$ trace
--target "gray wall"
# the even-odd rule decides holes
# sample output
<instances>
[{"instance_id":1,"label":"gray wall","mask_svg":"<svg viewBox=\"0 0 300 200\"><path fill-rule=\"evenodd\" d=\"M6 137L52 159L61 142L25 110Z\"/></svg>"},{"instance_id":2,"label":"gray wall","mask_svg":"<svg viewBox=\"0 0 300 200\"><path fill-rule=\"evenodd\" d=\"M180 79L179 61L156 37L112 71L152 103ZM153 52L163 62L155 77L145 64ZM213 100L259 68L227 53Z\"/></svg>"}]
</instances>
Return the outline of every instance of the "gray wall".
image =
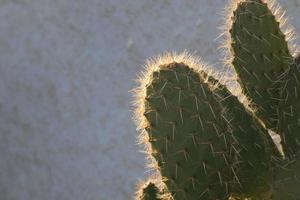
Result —
<instances>
[{"instance_id":1,"label":"gray wall","mask_svg":"<svg viewBox=\"0 0 300 200\"><path fill-rule=\"evenodd\" d=\"M137 145L135 126L131 119L131 106L132 96L129 91L135 86L135 79L146 59L168 50L182 51L187 50L203 57L205 61L218 68L219 64L217 48L219 43L214 40L220 32L217 28L221 23L220 14L228 0L83 0L0 0L0 200L128 200L132 198L135 183L146 175L144 167L145 162L144 157ZM294 19L300 19L300 0L280 0L282 5ZM300 23L292 19L292 23L300 34Z\"/></svg>"}]
</instances>

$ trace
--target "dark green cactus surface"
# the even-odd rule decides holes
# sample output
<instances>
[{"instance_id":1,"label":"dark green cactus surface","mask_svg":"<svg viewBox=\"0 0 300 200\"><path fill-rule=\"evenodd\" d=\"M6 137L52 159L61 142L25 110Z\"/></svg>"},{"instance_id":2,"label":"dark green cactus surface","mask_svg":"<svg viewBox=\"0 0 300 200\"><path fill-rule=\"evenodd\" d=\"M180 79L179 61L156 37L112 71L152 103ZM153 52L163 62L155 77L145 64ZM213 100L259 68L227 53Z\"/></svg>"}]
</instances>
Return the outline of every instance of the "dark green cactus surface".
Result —
<instances>
[{"instance_id":1,"label":"dark green cactus surface","mask_svg":"<svg viewBox=\"0 0 300 200\"><path fill-rule=\"evenodd\" d=\"M285 160L281 161L280 165L278 165L275 169L274 174L273 189L273 193L272 200L285 200L283 199L291 200L295 200L300 198L300 188L299 190L300 184L300 159L299 152L298 154L293 156L293 158L289 158Z\"/></svg>"},{"instance_id":2,"label":"dark green cactus surface","mask_svg":"<svg viewBox=\"0 0 300 200\"><path fill-rule=\"evenodd\" d=\"M229 134L224 134L228 129L226 122L222 117L222 107L210 90L208 84L203 82L198 74L187 66L181 63L173 63L159 67L159 71L153 72L152 80L147 87L147 92L145 106L145 115L150 125L146 129L149 134L150 140L153 150L152 154L157 161L162 175L167 178L165 182L169 190L176 199L194 199L198 198L209 199L227 199L229 194L228 182L231 181L231 171L228 161L231 160L228 145L232 139Z\"/></svg>"},{"instance_id":3,"label":"dark green cactus surface","mask_svg":"<svg viewBox=\"0 0 300 200\"><path fill-rule=\"evenodd\" d=\"M280 107L279 112L279 130L282 137L282 145L286 156L291 157L299 151L300 145L300 84L300 56L295 61L286 72L286 73L279 83L281 83L281 100L279 106Z\"/></svg>"},{"instance_id":4,"label":"dark green cactus surface","mask_svg":"<svg viewBox=\"0 0 300 200\"><path fill-rule=\"evenodd\" d=\"M244 90L245 94L251 98L257 108L257 116L266 123L267 127L276 130L278 119L278 105L280 98L279 88L273 87L275 81L277 81L279 76L283 74L289 67L292 62L292 57L289 51L285 36L280 29L279 24L268 7L268 5L260 0L251 1L243 1L239 3L236 10L233 15L232 29L230 30L232 41L233 62L232 63L239 77L238 81Z\"/></svg>"},{"instance_id":5,"label":"dark green cactus surface","mask_svg":"<svg viewBox=\"0 0 300 200\"><path fill-rule=\"evenodd\" d=\"M279 18L269 6L268 1L256 0L235 0L234 10L230 15L231 26L228 30L230 40L231 63L237 74L237 80L243 91L239 96L235 96L209 72L197 60L185 54L169 54L155 60L148 65L147 71L143 73L139 88L137 89L136 116L146 150L152 161L150 167L162 178L163 192L159 192L155 185L149 185L138 199L143 200L161 199L168 200L290 200L300 199L300 66L300 56L293 58L293 53L287 42L288 38L282 30ZM269 134L270 129L280 136L283 156L280 152ZM249 101L240 101L242 96L246 96Z\"/></svg>"},{"instance_id":6,"label":"dark green cactus surface","mask_svg":"<svg viewBox=\"0 0 300 200\"><path fill-rule=\"evenodd\" d=\"M182 63L170 63L172 64L160 66L159 71L153 72L152 82L147 87L145 115L150 124L146 129L150 136L150 142L154 151L153 155L158 162L162 175L167 177L166 184L169 190L176 199L194 199L200 196L204 199L227 199L231 193L250 195L268 193L270 189L270 157L269 150L266 145L266 132L251 116L245 109L236 97L232 96L224 86L215 86L215 80L203 73L199 74L192 69Z\"/></svg>"}]
</instances>

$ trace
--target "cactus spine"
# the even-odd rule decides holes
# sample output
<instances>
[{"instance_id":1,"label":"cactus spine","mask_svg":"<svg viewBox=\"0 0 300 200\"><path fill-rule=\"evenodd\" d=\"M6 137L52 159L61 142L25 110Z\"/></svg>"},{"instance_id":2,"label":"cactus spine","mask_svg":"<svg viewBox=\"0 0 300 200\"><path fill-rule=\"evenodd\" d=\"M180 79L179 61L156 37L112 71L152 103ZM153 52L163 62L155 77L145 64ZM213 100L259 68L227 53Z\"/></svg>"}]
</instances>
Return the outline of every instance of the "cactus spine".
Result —
<instances>
[{"instance_id":1,"label":"cactus spine","mask_svg":"<svg viewBox=\"0 0 300 200\"><path fill-rule=\"evenodd\" d=\"M216 74L208 70L206 66L188 54L167 54L148 62L146 70L142 75L139 82L140 86L136 90L136 105L135 119L141 132L140 139L144 146L151 162L149 167L160 176L163 183L163 195L158 195L159 191L154 184L149 183L136 198L141 200L162 199L186 200L211 199L248 199L261 200L282 199L291 200L300 196L297 185L300 174L299 148L300 142L299 134L300 126L300 102L299 98L300 92L300 61L299 57L294 59L287 41L287 37L282 31L280 24L267 3L261 0L236 0L233 5L228 32L231 38L229 47L232 54L231 63L237 73L237 80L243 90L243 95L247 95L251 105L239 101L237 96L232 95L225 85L224 81L218 82ZM281 136L284 157L280 154L268 133L268 129L275 131Z\"/></svg>"}]
</instances>

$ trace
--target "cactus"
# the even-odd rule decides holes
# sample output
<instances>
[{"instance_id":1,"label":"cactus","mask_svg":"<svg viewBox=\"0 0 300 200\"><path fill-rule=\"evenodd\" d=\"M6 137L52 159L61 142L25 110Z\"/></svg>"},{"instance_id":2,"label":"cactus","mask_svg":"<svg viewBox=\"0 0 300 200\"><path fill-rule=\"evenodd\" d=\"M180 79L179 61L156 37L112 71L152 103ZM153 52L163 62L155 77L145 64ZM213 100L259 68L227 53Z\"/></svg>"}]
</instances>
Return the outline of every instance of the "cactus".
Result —
<instances>
[{"instance_id":1,"label":"cactus","mask_svg":"<svg viewBox=\"0 0 300 200\"><path fill-rule=\"evenodd\" d=\"M230 30L231 36L231 47L233 54L232 64L238 75L238 81L244 90L245 94L251 98L256 108L256 115L265 123L266 127L275 131L281 134L282 141L287 144L282 146L284 151L287 155L291 153L297 152L296 148L297 144L295 144L297 137L291 133L287 135L287 121L286 116L294 110L290 110L290 104L286 104L286 98L295 98L290 94L297 94L295 90L297 82L297 75L295 81L292 73L297 71L293 64L293 58L288 47L286 37L280 29L280 25L266 3L260 0L252 0L250 1L242 1L238 3L232 19L232 26ZM293 115L292 118L296 120L295 124L297 124L297 118ZM297 97L295 99L289 101L297 101ZM285 75L289 73L289 77ZM285 86L289 83L289 87ZM290 88L294 91L289 91ZM290 131L295 133L295 130Z\"/></svg>"},{"instance_id":2,"label":"cactus","mask_svg":"<svg viewBox=\"0 0 300 200\"><path fill-rule=\"evenodd\" d=\"M279 83L281 84L280 91L281 96L280 98L281 100L279 104L279 125L278 125L281 136L283 149L287 157L292 157L299 152L300 138L300 108L299 104L300 100L299 94L300 90L300 57L298 56L293 63L286 71L283 78L280 79Z\"/></svg>"},{"instance_id":3,"label":"cactus","mask_svg":"<svg viewBox=\"0 0 300 200\"><path fill-rule=\"evenodd\" d=\"M264 3L260 0L254 0L250 1L243 1L237 4L237 6L232 18L232 26L230 30L232 43L231 44L233 55L232 63L238 75L238 81L244 90L246 95L250 97L257 108L256 114L267 126L267 127L276 131L277 123L277 118L276 114L279 96L279 88L273 87L273 83L277 80L277 77L289 68L292 58L289 51L285 36L280 30L279 23L271 12L266 3Z\"/></svg>"},{"instance_id":4,"label":"cactus","mask_svg":"<svg viewBox=\"0 0 300 200\"><path fill-rule=\"evenodd\" d=\"M144 183L141 184L138 189L136 196L136 200L163 200L160 197L160 192L158 188L152 180L149 180Z\"/></svg>"},{"instance_id":5,"label":"cactus","mask_svg":"<svg viewBox=\"0 0 300 200\"><path fill-rule=\"evenodd\" d=\"M235 0L229 9L230 15L227 31L230 39L226 41L231 53L229 61L237 73L237 80L243 91L235 96L226 87L227 83L226 76L221 76L210 70L196 58L186 53L180 54L170 53L149 61L139 80L139 86L135 91L135 117L140 133L139 141L143 144L149 160L149 167L160 179L163 184L163 190L159 191L155 185L150 183L139 191L144 195L137 195L137 199L172 199L177 200L220 199L289 200L298 198L300 194L296 187L300 180L299 139L300 121L298 117L300 110L299 101L300 89L299 85L300 77L300 57L292 58L293 50L289 48L288 37L283 32L277 15L278 11L271 8L268 2L260 0ZM279 151L268 133L269 129L280 134L283 156Z\"/></svg>"}]
</instances>

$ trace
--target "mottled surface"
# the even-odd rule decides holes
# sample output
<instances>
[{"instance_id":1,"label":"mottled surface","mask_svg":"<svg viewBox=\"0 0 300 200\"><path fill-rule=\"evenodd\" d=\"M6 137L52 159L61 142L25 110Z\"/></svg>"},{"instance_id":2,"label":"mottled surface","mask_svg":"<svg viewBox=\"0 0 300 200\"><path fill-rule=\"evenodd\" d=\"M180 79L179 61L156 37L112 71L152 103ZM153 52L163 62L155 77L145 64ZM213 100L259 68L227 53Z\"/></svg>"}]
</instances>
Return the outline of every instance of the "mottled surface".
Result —
<instances>
[{"instance_id":1,"label":"mottled surface","mask_svg":"<svg viewBox=\"0 0 300 200\"><path fill-rule=\"evenodd\" d=\"M131 119L131 107L132 95L129 91L135 86L134 80L142 65L146 59L168 50L180 51L187 50L202 56L215 67L219 66L217 47L219 43L215 40L220 32L217 28L221 23L221 12L228 0L133 0L129 1L119 0L0 0L0 200L132 200L135 182L145 176L145 160L136 143L136 135L135 126ZM291 22L300 34L300 24L295 20L300 18L300 0L281 0L282 6L287 9L289 16L293 16Z\"/></svg>"}]
</instances>

